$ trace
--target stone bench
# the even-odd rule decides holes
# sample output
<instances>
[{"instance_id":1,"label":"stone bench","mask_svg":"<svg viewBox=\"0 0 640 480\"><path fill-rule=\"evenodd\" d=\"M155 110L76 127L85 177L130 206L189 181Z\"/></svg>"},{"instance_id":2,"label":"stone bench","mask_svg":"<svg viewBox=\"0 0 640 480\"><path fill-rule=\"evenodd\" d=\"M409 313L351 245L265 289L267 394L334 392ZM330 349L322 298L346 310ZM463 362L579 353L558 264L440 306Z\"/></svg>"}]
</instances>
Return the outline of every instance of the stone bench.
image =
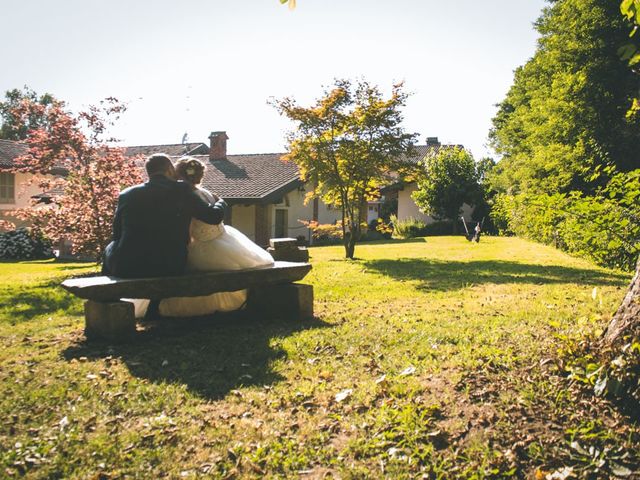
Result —
<instances>
[{"instance_id":1,"label":"stone bench","mask_svg":"<svg viewBox=\"0 0 640 480\"><path fill-rule=\"evenodd\" d=\"M203 296L218 292L224 292L248 289L247 311L262 318L280 318L288 320L304 319L313 316L313 286L304 284L294 283L304 278L311 269L311 264L307 263L276 261L273 266L243 270L194 273L170 277L125 279L107 276L85 277L65 280L61 286L71 293L85 300L85 333L88 338L103 338L111 340L117 340L133 335L136 330L136 323L133 304L119 299L126 298L144 298L154 300L160 300L171 297L188 297Z\"/></svg>"}]
</instances>

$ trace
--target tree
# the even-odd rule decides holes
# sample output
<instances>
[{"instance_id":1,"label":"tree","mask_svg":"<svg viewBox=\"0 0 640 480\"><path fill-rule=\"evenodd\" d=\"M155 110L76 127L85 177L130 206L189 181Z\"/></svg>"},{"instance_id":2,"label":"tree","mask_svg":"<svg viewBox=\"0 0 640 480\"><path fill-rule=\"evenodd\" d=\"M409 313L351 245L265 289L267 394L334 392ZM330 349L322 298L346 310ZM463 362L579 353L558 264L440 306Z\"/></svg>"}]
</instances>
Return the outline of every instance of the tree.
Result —
<instances>
[{"instance_id":1,"label":"tree","mask_svg":"<svg viewBox=\"0 0 640 480\"><path fill-rule=\"evenodd\" d=\"M363 80L354 85L349 80L337 80L312 107L301 107L292 97L272 102L279 112L294 122L297 128L289 133L287 159L296 163L304 181L310 181L314 187L307 198L320 197L324 202L341 208L343 237L346 258L353 258L356 244L362 233L362 220L366 218L367 200L374 198L380 186L385 183L388 172L394 169L399 158L412 153L417 134L407 134L402 126L401 108L405 105L407 95L402 91L403 84L394 84L390 97L386 99L378 88Z\"/></svg>"},{"instance_id":2,"label":"tree","mask_svg":"<svg viewBox=\"0 0 640 480\"><path fill-rule=\"evenodd\" d=\"M31 118L42 118L44 122L36 128L28 130L27 143L29 148L27 154L17 159L14 171L33 173L41 189L63 190L61 195L54 195L53 202L48 205L30 207L19 212L21 217L32 222L34 227L53 240L66 238L72 241L74 253L90 255L99 260L111 237L112 223L120 190L142 181L140 158L126 158L123 148L112 147L113 138L104 138L107 130L126 108L115 99L109 97L97 107L93 106L75 116L64 110L61 101L45 104L26 99L11 111L20 126L28 125ZM68 172L65 178L50 175L61 168Z\"/></svg>"},{"instance_id":3,"label":"tree","mask_svg":"<svg viewBox=\"0 0 640 480\"><path fill-rule=\"evenodd\" d=\"M516 70L513 85L499 106L490 135L492 145L502 157L494 177L494 185L499 192L520 192L530 190L540 193L565 193L576 190L589 194L606 182L606 178L591 179L592 169L611 163L623 172L636 168L640 161L640 118L633 120L625 115L638 90L637 76L619 59L618 52L620 45L628 42L628 26L615 3L608 0L557 0L544 10L536 26L541 35L535 55L523 66Z\"/></svg>"},{"instance_id":4,"label":"tree","mask_svg":"<svg viewBox=\"0 0 640 480\"><path fill-rule=\"evenodd\" d=\"M470 153L462 148L457 147L453 148L442 148L436 153L430 154L425 157L415 175L418 188L411 196L421 210L437 219L447 219L452 221L454 234L461 213L463 204L475 205L481 196L475 162Z\"/></svg>"},{"instance_id":5,"label":"tree","mask_svg":"<svg viewBox=\"0 0 640 480\"><path fill-rule=\"evenodd\" d=\"M608 326L603 338L606 344L613 345L628 337L640 338L640 256L636 265L635 274L627 292L620 306ZM640 28L640 0L623 0L620 5L621 12L632 25L631 37L635 36ZM629 61L629 66L634 67L640 64L640 46L634 45L633 49L621 49L622 58ZM634 98L630 112L630 116L635 116L640 109L638 98ZM640 219L636 216L635 220L640 224ZM636 75L640 74L636 69ZM640 198L640 191L637 196ZM624 190L628 190L627 185ZM633 213L637 215L637 210Z\"/></svg>"},{"instance_id":6,"label":"tree","mask_svg":"<svg viewBox=\"0 0 640 480\"><path fill-rule=\"evenodd\" d=\"M640 36L637 31L640 31L640 0L623 0L620 5L620 10L622 14L632 26L629 36L630 40L625 44L621 46L618 52L623 60L627 60L629 66L636 74L640 74ZM637 95L632 101L631 105L627 113L627 117L631 120L637 118L640 111L640 99ZM640 95L640 88L637 94Z\"/></svg>"},{"instance_id":7,"label":"tree","mask_svg":"<svg viewBox=\"0 0 640 480\"><path fill-rule=\"evenodd\" d=\"M288 4L290 10L291 10L295 9L296 5L296 0L280 0L280 3L283 4Z\"/></svg>"},{"instance_id":8,"label":"tree","mask_svg":"<svg viewBox=\"0 0 640 480\"><path fill-rule=\"evenodd\" d=\"M5 91L5 101L0 102L0 139L13 140L19 141L27 138L28 131L46 126L46 119L40 114L40 110L34 111L26 118L17 118L14 113L15 110L22 102L27 101L44 106L44 107L58 103L62 107L64 104L48 93L39 96L38 94L26 85L22 90L16 89Z\"/></svg>"}]
</instances>

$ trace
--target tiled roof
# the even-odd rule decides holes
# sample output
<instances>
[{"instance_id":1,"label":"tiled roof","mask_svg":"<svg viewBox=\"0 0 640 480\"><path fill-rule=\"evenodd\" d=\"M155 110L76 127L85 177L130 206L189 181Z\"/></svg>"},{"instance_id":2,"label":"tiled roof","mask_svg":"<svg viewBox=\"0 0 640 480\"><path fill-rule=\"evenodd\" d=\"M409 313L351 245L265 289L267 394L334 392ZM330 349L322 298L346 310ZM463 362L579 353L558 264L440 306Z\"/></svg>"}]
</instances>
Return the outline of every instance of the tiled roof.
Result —
<instances>
[{"instance_id":1,"label":"tiled roof","mask_svg":"<svg viewBox=\"0 0 640 480\"><path fill-rule=\"evenodd\" d=\"M399 160L403 163L416 164L424 159L427 154L437 154L440 150L450 148L459 148L464 149L463 145L448 144L444 144L428 145L424 144L422 145L415 145L415 154L409 157L404 157Z\"/></svg>"},{"instance_id":2,"label":"tiled roof","mask_svg":"<svg viewBox=\"0 0 640 480\"><path fill-rule=\"evenodd\" d=\"M209 153L209 146L203 143L187 143L185 144L174 144L156 145L134 146L126 147L125 155L130 156L139 155L148 156L157 153L164 153L170 156L197 155L205 155Z\"/></svg>"},{"instance_id":3,"label":"tiled roof","mask_svg":"<svg viewBox=\"0 0 640 480\"><path fill-rule=\"evenodd\" d=\"M264 202L274 200L297 187L301 184L298 168L293 162L285 162L280 158L285 154L279 153L267 154L230 155L224 160L210 161L207 155L198 155L194 156L206 165L202 186L228 201L235 202L246 201L250 202L258 200Z\"/></svg>"},{"instance_id":4,"label":"tiled roof","mask_svg":"<svg viewBox=\"0 0 640 480\"><path fill-rule=\"evenodd\" d=\"M15 159L28 153L28 147L26 143L10 140L6 140L0 139L0 169L5 168L10 168L15 167ZM52 174L65 174L69 171L64 164L60 163L56 165L48 172Z\"/></svg>"},{"instance_id":5,"label":"tiled roof","mask_svg":"<svg viewBox=\"0 0 640 480\"><path fill-rule=\"evenodd\" d=\"M0 168L9 168L14 166L14 160L18 157L27 153L27 146L23 143L15 141L9 140L4 140L0 139Z\"/></svg>"}]
</instances>

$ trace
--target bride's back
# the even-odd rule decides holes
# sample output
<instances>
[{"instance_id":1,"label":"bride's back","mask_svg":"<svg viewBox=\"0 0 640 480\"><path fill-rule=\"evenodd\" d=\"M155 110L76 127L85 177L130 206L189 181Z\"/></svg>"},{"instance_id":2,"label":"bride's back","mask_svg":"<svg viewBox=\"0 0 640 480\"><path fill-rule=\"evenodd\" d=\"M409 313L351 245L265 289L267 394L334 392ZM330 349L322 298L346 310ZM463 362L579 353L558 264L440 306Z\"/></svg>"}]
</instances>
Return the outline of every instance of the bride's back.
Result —
<instances>
[{"instance_id":1,"label":"bride's back","mask_svg":"<svg viewBox=\"0 0 640 480\"><path fill-rule=\"evenodd\" d=\"M225 228L222 222L218 225L209 225L197 219L193 218L190 225L190 234L192 241L199 242L204 242L212 240L218 237L223 233ZM208 190L198 186L195 193L208 203L215 203L216 199Z\"/></svg>"}]
</instances>

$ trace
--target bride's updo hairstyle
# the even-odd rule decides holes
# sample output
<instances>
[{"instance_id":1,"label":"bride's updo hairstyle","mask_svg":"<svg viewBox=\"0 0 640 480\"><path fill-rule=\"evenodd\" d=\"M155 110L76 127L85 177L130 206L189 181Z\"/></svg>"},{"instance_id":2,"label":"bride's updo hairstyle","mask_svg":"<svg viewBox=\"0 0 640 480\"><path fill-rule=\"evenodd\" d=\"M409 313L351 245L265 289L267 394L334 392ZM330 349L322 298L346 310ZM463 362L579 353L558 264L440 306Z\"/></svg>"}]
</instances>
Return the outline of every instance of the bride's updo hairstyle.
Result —
<instances>
[{"instance_id":1,"label":"bride's updo hairstyle","mask_svg":"<svg viewBox=\"0 0 640 480\"><path fill-rule=\"evenodd\" d=\"M175 165L176 172L179 178L195 186L196 185L200 184L204 175L205 167L203 163L192 157L184 157L179 159Z\"/></svg>"}]
</instances>

